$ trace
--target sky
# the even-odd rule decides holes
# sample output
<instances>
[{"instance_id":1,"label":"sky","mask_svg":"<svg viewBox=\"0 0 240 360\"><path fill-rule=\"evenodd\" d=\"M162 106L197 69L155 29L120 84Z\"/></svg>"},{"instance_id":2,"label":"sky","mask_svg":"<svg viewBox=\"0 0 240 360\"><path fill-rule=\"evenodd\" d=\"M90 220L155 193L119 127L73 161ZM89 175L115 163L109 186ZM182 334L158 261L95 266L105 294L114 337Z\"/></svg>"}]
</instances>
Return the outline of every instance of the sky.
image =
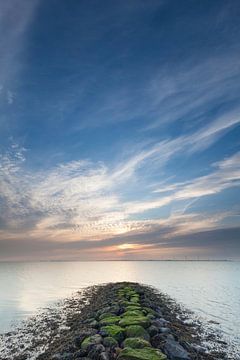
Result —
<instances>
[{"instance_id":1,"label":"sky","mask_svg":"<svg viewBox=\"0 0 240 360\"><path fill-rule=\"evenodd\" d=\"M240 3L236 0L181 0L133 0L123 1L105 0L0 0L0 261L65 260L232 259L240 259L240 22Z\"/></svg>"}]
</instances>

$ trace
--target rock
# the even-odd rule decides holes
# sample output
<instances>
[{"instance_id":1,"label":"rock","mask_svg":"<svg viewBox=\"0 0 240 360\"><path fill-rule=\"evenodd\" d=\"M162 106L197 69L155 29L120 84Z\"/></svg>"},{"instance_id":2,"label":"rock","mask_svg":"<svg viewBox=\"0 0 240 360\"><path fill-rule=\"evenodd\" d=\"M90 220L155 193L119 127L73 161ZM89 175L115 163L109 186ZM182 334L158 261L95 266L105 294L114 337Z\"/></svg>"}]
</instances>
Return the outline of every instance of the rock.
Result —
<instances>
[{"instance_id":1,"label":"rock","mask_svg":"<svg viewBox=\"0 0 240 360\"><path fill-rule=\"evenodd\" d=\"M106 352L102 352L99 356L99 360L110 360L109 354Z\"/></svg>"},{"instance_id":2,"label":"rock","mask_svg":"<svg viewBox=\"0 0 240 360\"><path fill-rule=\"evenodd\" d=\"M111 311L111 307L109 306L107 306L103 308L99 310L98 309L97 315L98 317L105 313L110 313Z\"/></svg>"},{"instance_id":3,"label":"rock","mask_svg":"<svg viewBox=\"0 0 240 360\"><path fill-rule=\"evenodd\" d=\"M97 345L92 346L91 350L89 351L88 356L90 359L97 360L99 359L99 355L103 352L105 351L105 347L101 344L97 344Z\"/></svg>"},{"instance_id":4,"label":"rock","mask_svg":"<svg viewBox=\"0 0 240 360\"><path fill-rule=\"evenodd\" d=\"M118 342L112 337L105 337L103 341L103 345L106 347L113 348L118 346Z\"/></svg>"},{"instance_id":5,"label":"rock","mask_svg":"<svg viewBox=\"0 0 240 360\"><path fill-rule=\"evenodd\" d=\"M139 309L131 310L127 310L123 315L123 317L130 316L144 316L144 315L140 308Z\"/></svg>"},{"instance_id":6,"label":"rock","mask_svg":"<svg viewBox=\"0 0 240 360\"><path fill-rule=\"evenodd\" d=\"M92 346L95 345L99 344L101 343L103 339L102 339L101 335L97 334L95 335L93 335L88 337L84 339L81 345L81 347L84 351L85 350L89 351Z\"/></svg>"},{"instance_id":7,"label":"rock","mask_svg":"<svg viewBox=\"0 0 240 360\"><path fill-rule=\"evenodd\" d=\"M59 358L59 355L58 353L57 355L58 357L54 358L54 357L51 359L67 360L73 360L74 358L72 353L68 353L64 352L66 353L61 354Z\"/></svg>"},{"instance_id":8,"label":"rock","mask_svg":"<svg viewBox=\"0 0 240 360\"><path fill-rule=\"evenodd\" d=\"M160 333L164 334L168 334L172 331L168 328L166 327L160 327L159 330Z\"/></svg>"},{"instance_id":9,"label":"rock","mask_svg":"<svg viewBox=\"0 0 240 360\"><path fill-rule=\"evenodd\" d=\"M106 312L108 313L104 313L99 316L99 320L103 320L105 318L112 317L110 316L115 316L115 314L111 312Z\"/></svg>"},{"instance_id":10,"label":"rock","mask_svg":"<svg viewBox=\"0 0 240 360\"><path fill-rule=\"evenodd\" d=\"M136 304L134 304L126 306L126 311L137 310L141 310L142 309L140 305Z\"/></svg>"},{"instance_id":11,"label":"rock","mask_svg":"<svg viewBox=\"0 0 240 360\"><path fill-rule=\"evenodd\" d=\"M151 337L156 336L154 335L158 334L158 330L159 330L156 326L152 325L151 325L147 330Z\"/></svg>"},{"instance_id":12,"label":"rock","mask_svg":"<svg viewBox=\"0 0 240 360\"><path fill-rule=\"evenodd\" d=\"M168 358L162 353L162 352L157 349L152 348L150 347L146 347L142 349L134 349L126 347L122 350L117 358L119 360L164 360Z\"/></svg>"},{"instance_id":13,"label":"rock","mask_svg":"<svg viewBox=\"0 0 240 360\"><path fill-rule=\"evenodd\" d=\"M75 347L76 345L79 349L81 346L81 344L83 340L87 337L94 335L97 333L97 330L93 329L88 330L90 331L83 331L82 333L75 337L74 341Z\"/></svg>"},{"instance_id":14,"label":"rock","mask_svg":"<svg viewBox=\"0 0 240 360\"><path fill-rule=\"evenodd\" d=\"M139 296L137 295L135 295L130 298L130 302L134 303L138 303L139 301Z\"/></svg>"},{"instance_id":15,"label":"rock","mask_svg":"<svg viewBox=\"0 0 240 360\"><path fill-rule=\"evenodd\" d=\"M165 341L166 341L166 339L164 335L162 334L158 334L152 337L154 338L151 339L151 343L153 347L160 349L162 349Z\"/></svg>"},{"instance_id":16,"label":"rock","mask_svg":"<svg viewBox=\"0 0 240 360\"><path fill-rule=\"evenodd\" d=\"M150 340L150 336L146 330L141 326L137 325L132 325L127 327L126 328L126 336L128 337L132 337L143 338L143 339L148 341Z\"/></svg>"},{"instance_id":17,"label":"rock","mask_svg":"<svg viewBox=\"0 0 240 360\"><path fill-rule=\"evenodd\" d=\"M103 326L105 325L118 324L121 319L121 318L115 315L111 315L113 316L105 317L101 320L100 321L100 325L104 325Z\"/></svg>"},{"instance_id":18,"label":"rock","mask_svg":"<svg viewBox=\"0 0 240 360\"><path fill-rule=\"evenodd\" d=\"M133 348L136 349L141 349L145 347L151 347L150 343L147 341L141 338L136 338L137 337L133 338L126 338L123 343L124 348L127 347Z\"/></svg>"},{"instance_id":19,"label":"rock","mask_svg":"<svg viewBox=\"0 0 240 360\"><path fill-rule=\"evenodd\" d=\"M207 349L204 347L197 344L193 344L195 345L192 345L192 348L198 353L202 354L206 353Z\"/></svg>"},{"instance_id":20,"label":"rock","mask_svg":"<svg viewBox=\"0 0 240 360\"><path fill-rule=\"evenodd\" d=\"M99 325L97 320L94 320L92 321L88 324L92 327L97 328L98 326Z\"/></svg>"},{"instance_id":21,"label":"rock","mask_svg":"<svg viewBox=\"0 0 240 360\"><path fill-rule=\"evenodd\" d=\"M168 338L166 342L163 347L164 348L164 352L166 353L170 360L190 360L190 358L188 352L177 342Z\"/></svg>"},{"instance_id":22,"label":"rock","mask_svg":"<svg viewBox=\"0 0 240 360\"><path fill-rule=\"evenodd\" d=\"M158 328L160 328L166 326L166 324L170 323L169 322L163 318L159 318L159 319L152 320L151 323L153 325L157 327Z\"/></svg>"},{"instance_id":23,"label":"rock","mask_svg":"<svg viewBox=\"0 0 240 360\"><path fill-rule=\"evenodd\" d=\"M157 312L158 316L162 317L162 309L160 307L156 307L155 311Z\"/></svg>"},{"instance_id":24,"label":"rock","mask_svg":"<svg viewBox=\"0 0 240 360\"><path fill-rule=\"evenodd\" d=\"M139 325L144 327L145 328L149 327L150 323L150 320L146 317L142 315L143 316L125 316L123 313L123 317L121 321L120 319L119 325L123 327L133 325Z\"/></svg>"},{"instance_id":25,"label":"rock","mask_svg":"<svg viewBox=\"0 0 240 360\"><path fill-rule=\"evenodd\" d=\"M175 338L172 334L168 334L167 337L167 339L174 340L175 340Z\"/></svg>"},{"instance_id":26,"label":"rock","mask_svg":"<svg viewBox=\"0 0 240 360\"><path fill-rule=\"evenodd\" d=\"M78 351L74 353L74 359L77 359L82 358L86 356L87 356L88 352L85 350L82 349L78 350Z\"/></svg>"},{"instance_id":27,"label":"rock","mask_svg":"<svg viewBox=\"0 0 240 360\"><path fill-rule=\"evenodd\" d=\"M113 337L116 341L121 342L123 341L124 337L124 330L121 326L115 325L108 325L101 328L101 331L107 335L105 336L108 336Z\"/></svg>"},{"instance_id":28,"label":"rock","mask_svg":"<svg viewBox=\"0 0 240 360\"><path fill-rule=\"evenodd\" d=\"M154 316L155 317L159 316L159 314L154 310L148 307L143 307L143 311L145 315L150 314Z\"/></svg>"},{"instance_id":29,"label":"rock","mask_svg":"<svg viewBox=\"0 0 240 360\"><path fill-rule=\"evenodd\" d=\"M154 320L155 318L155 316L151 314L147 314L146 317L150 320Z\"/></svg>"}]
</instances>

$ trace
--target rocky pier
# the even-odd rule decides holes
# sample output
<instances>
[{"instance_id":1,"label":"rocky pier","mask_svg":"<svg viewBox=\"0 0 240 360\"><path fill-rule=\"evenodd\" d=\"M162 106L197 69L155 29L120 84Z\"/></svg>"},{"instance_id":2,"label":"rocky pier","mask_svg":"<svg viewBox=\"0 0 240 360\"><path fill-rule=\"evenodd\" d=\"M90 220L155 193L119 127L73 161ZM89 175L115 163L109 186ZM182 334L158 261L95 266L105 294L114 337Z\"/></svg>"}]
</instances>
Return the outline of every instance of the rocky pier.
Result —
<instances>
[{"instance_id":1,"label":"rocky pier","mask_svg":"<svg viewBox=\"0 0 240 360\"><path fill-rule=\"evenodd\" d=\"M227 359L223 353L209 352L202 346L199 334L200 327L185 323L179 317L180 308L164 295L149 287L135 283L112 283L95 287L90 293L88 302L80 312L69 317L68 322L69 330L65 336L53 341L45 352L38 357L39 360L71 360L75 359L90 360L162 360L221 359Z\"/></svg>"}]
</instances>

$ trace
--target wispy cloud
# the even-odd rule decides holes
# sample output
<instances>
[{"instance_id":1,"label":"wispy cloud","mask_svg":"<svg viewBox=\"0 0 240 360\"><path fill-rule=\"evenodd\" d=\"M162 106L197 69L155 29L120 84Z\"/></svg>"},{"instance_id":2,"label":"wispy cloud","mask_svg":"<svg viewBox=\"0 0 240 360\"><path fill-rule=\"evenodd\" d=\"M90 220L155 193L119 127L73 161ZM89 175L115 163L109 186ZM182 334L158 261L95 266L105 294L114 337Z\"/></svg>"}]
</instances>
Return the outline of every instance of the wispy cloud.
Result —
<instances>
[{"instance_id":1,"label":"wispy cloud","mask_svg":"<svg viewBox=\"0 0 240 360\"><path fill-rule=\"evenodd\" d=\"M132 216L165 206L171 203L194 199L218 193L226 189L240 185L240 154L236 153L232 156L214 164L209 174L180 183L165 184L149 193L149 182L144 189L142 198L137 201L123 199L128 185L132 180L137 178L157 161L163 166L180 148L184 152L186 144L180 139L176 139L169 142L160 143L131 157L121 164L110 168L102 163L94 163L85 160L73 161L65 164L61 164L49 170L30 173L25 166L25 150L13 144L11 150L0 157L0 179L1 207L3 211L1 215L1 222L3 231L11 233L22 231L27 231L29 235L36 237L41 235L51 238L60 238L65 242L68 236L73 239L82 238L97 239L101 240L103 236L110 236L139 230L153 224L132 218ZM150 195L155 197L148 200ZM142 169L139 176L138 169ZM205 225L200 221L201 227ZM193 137L199 136L194 133ZM160 155L163 150L164 156Z\"/></svg>"},{"instance_id":2,"label":"wispy cloud","mask_svg":"<svg viewBox=\"0 0 240 360\"><path fill-rule=\"evenodd\" d=\"M22 53L25 43L27 35L27 31L33 19L36 8L38 4L38 0L10 0L8 1L0 0L0 6L1 10L0 15L0 48L2 49L0 63L0 85L2 89L0 95L5 102L9 104L12 104L14 98L14 94L12 88L15 84L18 77L18 73L21 69L22 63Z\"/></svg>"}]
</instances>

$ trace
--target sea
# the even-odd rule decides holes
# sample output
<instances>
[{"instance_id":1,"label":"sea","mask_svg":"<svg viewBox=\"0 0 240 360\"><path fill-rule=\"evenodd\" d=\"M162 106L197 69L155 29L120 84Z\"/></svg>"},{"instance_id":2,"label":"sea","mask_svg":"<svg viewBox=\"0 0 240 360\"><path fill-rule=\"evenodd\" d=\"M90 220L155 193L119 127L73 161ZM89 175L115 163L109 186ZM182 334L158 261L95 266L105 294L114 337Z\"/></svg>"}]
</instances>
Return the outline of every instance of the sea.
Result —
<instances>
[{"instance_id":1,"label":"sea","mask_svg":"<svg viewBox=\"0 0 240 360\"><path fill-rule=\"evenodd\" d=\"M240 352L240 262L226 261L108 261L78 262L61 261L57 262L0 262L0 334L11 331L23 321L34 315L42 309L53 306L57 302L72 295L76 292L90 285L101 284L110 282L129 281L150 285L171 297L201 320L203 324L214 326L220 331L225 341Z\"/></svg>"}]
</instances>

